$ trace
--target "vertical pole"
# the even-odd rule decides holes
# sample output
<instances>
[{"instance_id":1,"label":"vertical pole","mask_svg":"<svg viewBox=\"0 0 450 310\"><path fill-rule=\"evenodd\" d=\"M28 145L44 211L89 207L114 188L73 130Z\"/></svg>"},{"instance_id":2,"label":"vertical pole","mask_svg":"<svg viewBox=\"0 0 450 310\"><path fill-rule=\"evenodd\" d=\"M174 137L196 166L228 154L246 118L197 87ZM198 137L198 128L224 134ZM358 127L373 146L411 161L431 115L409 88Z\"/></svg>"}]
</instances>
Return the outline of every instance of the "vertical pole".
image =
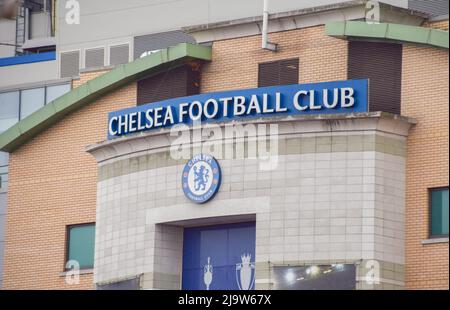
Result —
<instances>
[{"instance_id":1,"label":"vertical pole","mask_svg":"<svg viewBox=\"0 0 450 310\"><path fill-rule=\"evenodd\" d=\"M267 48L267 44L268 20L268 0L263 0L263 16L262 35L262 48L265 49Z\"/></svg>"},{"instance_id":2,"label":"vertical pole","mask_svg":"<svg viewBox=\"0 0 450 310\"><path fill-rule=\"evenodd\" d=\"M276 51L277 49L277 44L272 43L268 42L268 30L269 10L268 8L269 4L269 0L264 0L263 3L263 15L262 36L262 48L267 50Z\"/></svg>"}]
</instances>

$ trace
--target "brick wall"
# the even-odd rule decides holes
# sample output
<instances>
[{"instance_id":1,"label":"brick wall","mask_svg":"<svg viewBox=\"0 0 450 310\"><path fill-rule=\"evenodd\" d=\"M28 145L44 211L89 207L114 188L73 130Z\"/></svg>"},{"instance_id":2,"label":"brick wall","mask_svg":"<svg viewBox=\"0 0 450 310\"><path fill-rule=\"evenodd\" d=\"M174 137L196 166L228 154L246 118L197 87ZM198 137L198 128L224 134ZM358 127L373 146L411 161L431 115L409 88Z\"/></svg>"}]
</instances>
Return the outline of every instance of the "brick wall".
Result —
<instances>
[{"instance_id":1,"label":"brick wall","mask_svg":"<svg viewBox=\"0 0 450 310\"><path fill-rule=\"evenodd\" d=\"M133 83L71 114L36 137L11 154L10 161L10 178L8 200L8 211L6 227L6 241L4 265L4 289L85 289L94 287L92 273L80 276L80 284L71 286L65 285L65 278L60 276L65 262L65 225L81 223L95 222L97 170L95 159L85 151L85 146L105 139L107 131L107 112L134 105L136 101L136 84ZM105 72L91 72L82 74L81 80L73 82L75 87Z\"/></svg>"},{"instance_id":2,"label":"brick wall","mask_svg":"<svg viewBox=\"0 0 450 310\"><path fill-rule=\"evenodd\" d=\"M299 57L299 83L320 82L338 80L345 80L347 76L347 41L334 38L325 35L323 26L312 27L269 34L270 41L279 44L279 51L275 52L261 49L261 36L254 36L213 42L212 62L205 65L202 71L201 92L207 92L258 87L258 63Z\"/></svg>"},{"instance_id":3,"label":"brick wall","mask_svg":"<svg viewBox=\"0 0 450 310\"><path fill-rule=\"evenodd\" d=\"M448 59L448 51L435 48L423 47L415 45L404 45L403 54L402 99L402 114L417 119L418 124L410 130L407 147L408 148L406 178L406 287L413 288L448 289L449 243L422 245L421 241L428 238L428 188L444 186L448 186L449 182L449 134Z\"/></svg>"},{"instance_id":4,"label":"brick wall","mask_svg":"<svg viewBox=\"0 0 450 310\"><path fill-rule=\"evenodd\" d=\"M449 29L449 21L447 20L442 20L444 21L430 22L426 22L421 26L426 27L437 29L444 30L448 31Z\"/></svg>"}]
</instances>

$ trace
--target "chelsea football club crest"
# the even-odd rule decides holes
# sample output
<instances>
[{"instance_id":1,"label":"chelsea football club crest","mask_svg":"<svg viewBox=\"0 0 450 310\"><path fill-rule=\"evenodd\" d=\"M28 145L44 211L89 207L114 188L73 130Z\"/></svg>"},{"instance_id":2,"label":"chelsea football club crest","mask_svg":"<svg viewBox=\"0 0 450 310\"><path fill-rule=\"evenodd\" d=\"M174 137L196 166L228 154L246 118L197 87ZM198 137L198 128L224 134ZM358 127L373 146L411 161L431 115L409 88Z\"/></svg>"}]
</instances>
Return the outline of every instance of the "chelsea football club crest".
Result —
<instances>
[{"instance_id":1,"label":"chelsea football club crest","mask_svg":"<svg viewBox=\"0 0 450 310\"><path fill-rule=\"evenodd\" d=\"M184 166L182 177L182 184L183 190L187 198L197 203L203 203L211 199L218 190L220 186L221 176L220 166L213 156L205 154L197 154Z\"/></svg>"}]
</instances>

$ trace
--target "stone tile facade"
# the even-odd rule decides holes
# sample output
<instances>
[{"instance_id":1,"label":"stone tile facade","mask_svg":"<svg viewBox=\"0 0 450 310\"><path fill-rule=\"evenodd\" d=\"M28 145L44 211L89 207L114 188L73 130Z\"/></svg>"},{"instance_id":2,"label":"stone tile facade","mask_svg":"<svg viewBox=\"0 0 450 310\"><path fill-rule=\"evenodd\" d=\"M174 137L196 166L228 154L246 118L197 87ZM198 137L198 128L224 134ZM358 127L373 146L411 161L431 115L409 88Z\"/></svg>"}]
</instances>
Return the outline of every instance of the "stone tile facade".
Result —
<instances>
[{"instance_id":1,"label":"stone tile facade","mask_svg":"<svg viewBox=\"0 0 450 310\"><path fill-rule=\"evenodd\" d=\"M149 288L179 289L180 285L182 252L182 225L176 223L192 220L254 215L256 219L256 288L271 288L270 265L285 264L297 265L346 262L358 264L366 260L376 260L380 265L381 282L374 287L368 287L358 278L358 288L404 287L404 227L405 145L409 124L404 120L362 116L351 120L341 119L337 128L325 126L326 120L302 121L279 123L282 134L278 142L278 164L275 170L261 171L257 160L249 158L220 159L223 181L219 191L213 200L204 205L193 204L184 196L181 186L181 175L186 159L176 160L171 158L167 134L147 134L91 146L90 150L99 162L99 170L95 276L93 281L100 283L122 279L139 274L145 274L145 285ZM225 141L225 148L236 148L236 142ZM194 153L201 152L200 148L194 147ZM359 275L367 273L360 267Z\"/></svg>"}]
</instances>

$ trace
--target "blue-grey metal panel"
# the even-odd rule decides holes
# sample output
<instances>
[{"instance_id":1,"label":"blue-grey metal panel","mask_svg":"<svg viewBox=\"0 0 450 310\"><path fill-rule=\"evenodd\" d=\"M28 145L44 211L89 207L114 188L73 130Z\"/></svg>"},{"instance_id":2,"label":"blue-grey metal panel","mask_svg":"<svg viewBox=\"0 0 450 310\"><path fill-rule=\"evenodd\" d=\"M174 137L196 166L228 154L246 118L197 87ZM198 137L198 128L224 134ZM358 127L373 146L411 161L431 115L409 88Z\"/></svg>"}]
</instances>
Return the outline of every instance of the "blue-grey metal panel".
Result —
<instances>
[{"instance_id":1,"label":"blue-grey metal panel","mask_svg":"<svg viewBox=\"0 0 450 310\"><path fill-rule=\"evenodd\" d=\"M437 16L449 14L449 1L447 0L409 0L409 8L415 10L429 14L432 16Z\"/></svg>"},{"instance_id":2,"label":"blue-grey metal panel","mask_svg":"<svg viewBox=\"0 0 450 310\"><path fill-rule=\"evenodd\" d=\"M179 43L188 43L195 44L196 42L194 38L190 35L183 32L183 31L178 30L176 31L164 32L138 36L134 37L134 59L139 58L144 52L153 51L166 48L175 45Z\"/></svg>"}]
</instances>

